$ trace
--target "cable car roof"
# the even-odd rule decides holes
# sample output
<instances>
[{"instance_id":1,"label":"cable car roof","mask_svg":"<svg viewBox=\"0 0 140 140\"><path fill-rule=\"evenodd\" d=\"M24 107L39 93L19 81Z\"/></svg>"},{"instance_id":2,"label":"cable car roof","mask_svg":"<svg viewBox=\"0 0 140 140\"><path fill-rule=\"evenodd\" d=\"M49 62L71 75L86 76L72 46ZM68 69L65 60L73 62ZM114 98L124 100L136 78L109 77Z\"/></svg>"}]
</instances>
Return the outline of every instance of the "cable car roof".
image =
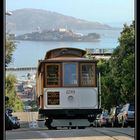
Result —
<instances>
[{"instance_id":1,"label":"cable car roof","mask_svg":"<svg viewBox=\"0 0 140 140\"><path fill-rule=\"evenodd\" d=\"M45 59L53 58L67 56L72 57L76 56L74 57L83 57L86 53L86 51L81 49L75 48L55 48L57 49L53 49L47 52L45 56Z\"/></svg>"}]
</instances>

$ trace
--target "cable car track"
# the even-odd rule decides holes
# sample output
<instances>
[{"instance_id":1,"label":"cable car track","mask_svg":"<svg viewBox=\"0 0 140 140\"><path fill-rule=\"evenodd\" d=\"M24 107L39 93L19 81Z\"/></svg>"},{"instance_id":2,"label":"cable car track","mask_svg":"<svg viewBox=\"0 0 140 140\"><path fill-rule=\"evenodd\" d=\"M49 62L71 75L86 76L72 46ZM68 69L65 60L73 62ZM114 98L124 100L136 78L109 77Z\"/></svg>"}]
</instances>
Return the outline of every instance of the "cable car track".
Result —
<instances>
[{"instance_id":1,"label":"cable car track","mask_svg":"<svg viewBox=\"0 0 140 140\"><path fill-rule=\"evenodd\" d=\"M53 130L49 130L45 128L28 128L20 129L9 131L8 130L7 135L14 137L13 138L18 135L19 138L25 138L24 134L31 135L38 135L36 136L41 138L39 139L42 139L47 138L47 139L51 138L51 140L56 140L56 139L61 137L62 138L65 140L66 139L73 140L79 138L82 140L83 139L89 139L106 140L134 140L135 138L135 136L132 131L134 130L132 129L126 128L126 130L124 129L118 128L120 129L114 128L114 130L111 129L113 128L93 128L89 127L91 128L81 129L67 129Z\"/></svg>"},{"instance_id":2,"label":"cable car track","mask_svg":"<svg viewBox=\"0 0 140 140\"><path fill-rule=\"evenodd\" d=\"M133 138L136 136L133 136L124 132L119 132L121 131L117 132L119 131L115 131L108 129L95 129L96 132L103 134L106 136L108 136L114 139L115 140L120 140L120 138L116 138L117 136L122 136L122 135L118 135L114 134L116 135L112 134L113 135L109 134L109 131L112 132L120 134L124 134L123 135L123 136L127 136ZM115 136L116 136L116 137L115 137Z\"/></svg>"}]
</instances>

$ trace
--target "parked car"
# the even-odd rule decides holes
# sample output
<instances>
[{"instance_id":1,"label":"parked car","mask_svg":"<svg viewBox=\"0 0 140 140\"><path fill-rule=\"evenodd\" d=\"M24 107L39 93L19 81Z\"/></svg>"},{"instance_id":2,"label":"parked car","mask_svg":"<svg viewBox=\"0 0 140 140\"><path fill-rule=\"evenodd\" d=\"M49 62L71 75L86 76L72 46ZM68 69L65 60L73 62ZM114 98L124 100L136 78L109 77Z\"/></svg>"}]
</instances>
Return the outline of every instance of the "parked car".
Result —
<instances>
[{"instance_id":1,"label":"parked car","mask_svg":"<svg viewBox=\"0 0 140 140\"><path fill-rule=\"evenodd\" d=\"M124 127L129 125L134 126L135 124L135 107L134 103L129 103L125 104L122 108L120 112L117 116L118 118L118 122L120 126Z\"/></svg>"},{"instance_id":2,"label":"parked car","mask_svg":"<svg viewBox=\"0 0 140 140\"><path fill-rule=\"evenodd\" d=\"M10 116L13 123L13 128L15 129L20 128L20 123L19 122L20 118L19 120L17 116Z\"/></svg>"},{"instance_id":3,"label":"parked car","mask_svg":"<svg viewBox=\"0 0 140 140\"><path fill-rule=\"evenodd\" d=\"M104 112L102 114L98 114L96 117L95 121L94 122L95 126L98 127L99 126L100 127L104 126L108 126L108 113Z\"/></svg>"},{"instance_id":4,"label":"parked car","mask_svg":"<svg viewBox=\"0 0 140 140\"><path fill-rule=\"evenodd\" d=\"M12 130L13 128L13 123L8 113L6 111L5 116L5 130Z\"/></svg>"},{"instance_id":5,"label":"parked car","mask_svg":"<svg viewBox=\"0 0 140 140\"><path fill-rule=\"evenodd\" d=\"M5 128L6 130L10 130L20 128L20 124L19 122L20 118L19 120L17 116L13 116L12 114L13 110L11 108L7 108L5 112Z\"/></svg>"},{"instance_id":6,"label":"parked car","mask_svg":"<svg viewBox=\"0 0 140 140\"><path fill-rule=\"evenodd\" d=\"M117 115L119 114L122 107L119 106L111 108L108 119L108 125L114 127L118 127L118 120Z\"/></svg>"},{"instance_id":7,"label":"parked car","mask_svg":"<svg viewBox=\"0 0 140 140\"><path fill-rule=\"evenodd\" d=\"M13 110L11 108L7 108L6 111L6 112L9 116L13 116L12 115Z\"/></svg>"}]
</instances>

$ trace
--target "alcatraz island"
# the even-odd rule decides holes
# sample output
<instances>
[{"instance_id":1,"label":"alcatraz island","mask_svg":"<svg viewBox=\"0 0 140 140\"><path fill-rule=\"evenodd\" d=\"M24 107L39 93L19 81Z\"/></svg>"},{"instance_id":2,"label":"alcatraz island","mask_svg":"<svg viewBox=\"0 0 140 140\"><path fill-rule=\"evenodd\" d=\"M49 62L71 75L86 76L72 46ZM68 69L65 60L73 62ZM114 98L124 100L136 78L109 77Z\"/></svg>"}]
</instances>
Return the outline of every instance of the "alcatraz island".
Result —
<instances>
[{"instance_id":1,"label":"alcatraz island","mask_svg":"<svg viewBox=\"0 0 140 140\"><path fill-rule=\"evenodd\" d=\"M96 41L100 39L100 35L96 33L89 33L86 35L84 35L80 33L75 32L71 30L69 30L65 28L59 28L59 29L43 30L42 31L40 30L30 33L28 33L21 35L16 36L15 39L18 40L39 41L66 41L83 42L89 42Z\"/></svg>"}]
</instances>

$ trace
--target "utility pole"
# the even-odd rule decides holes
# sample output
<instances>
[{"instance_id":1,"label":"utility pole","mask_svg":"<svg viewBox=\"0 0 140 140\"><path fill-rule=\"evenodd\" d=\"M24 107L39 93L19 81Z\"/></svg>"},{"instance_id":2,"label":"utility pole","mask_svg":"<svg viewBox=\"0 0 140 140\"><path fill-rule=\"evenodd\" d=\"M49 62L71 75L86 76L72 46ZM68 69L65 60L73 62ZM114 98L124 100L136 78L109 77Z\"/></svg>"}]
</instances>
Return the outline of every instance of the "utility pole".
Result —
<instances>
[{"instance_id":1,"label":"utility pole","mask_svg":"<svg viewBox=\"0 0 140 140\"><path fill-rule=\"evenodd\" d=\"M101 109L101 73L99 71L99 95L100 107Z\"/></svg>"}]
</instances>

